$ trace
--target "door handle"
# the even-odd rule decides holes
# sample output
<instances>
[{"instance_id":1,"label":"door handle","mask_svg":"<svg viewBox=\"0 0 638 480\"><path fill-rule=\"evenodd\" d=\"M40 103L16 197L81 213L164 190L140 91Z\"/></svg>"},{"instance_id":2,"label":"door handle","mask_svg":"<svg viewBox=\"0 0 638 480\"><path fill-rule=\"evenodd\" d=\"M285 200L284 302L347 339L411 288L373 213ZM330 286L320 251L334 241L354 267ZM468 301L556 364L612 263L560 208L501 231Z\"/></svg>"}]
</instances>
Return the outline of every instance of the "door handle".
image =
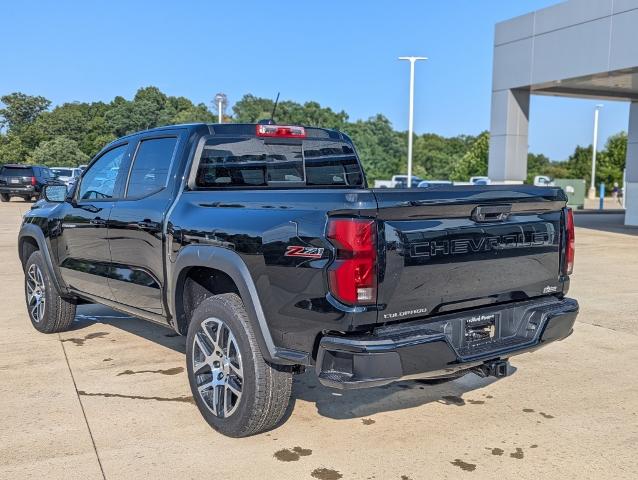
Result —
<instances>
[{"instance_id":1,"label":"door handle","mask_svg":"<svg viewBox=\"0 0 638 480\"><path fill-rule=\"evenodd\" d=\"M89 221L90 225L97 226L97 227L106 226L106 220L104 220L100 218L94 218Z\"/></svg>"},{"instance_id":2,"label":"door handle","mask_svg":"<svg viewBox=\"0 0 638 480\"><path fill-rule=\"evenodd\" d=\"M473 211L471 215L472 220L479 223L492 222L500 222L506 220L511 214L512 205L488 205L486 206L477 206Z\"/></svg>"}]
</instances>

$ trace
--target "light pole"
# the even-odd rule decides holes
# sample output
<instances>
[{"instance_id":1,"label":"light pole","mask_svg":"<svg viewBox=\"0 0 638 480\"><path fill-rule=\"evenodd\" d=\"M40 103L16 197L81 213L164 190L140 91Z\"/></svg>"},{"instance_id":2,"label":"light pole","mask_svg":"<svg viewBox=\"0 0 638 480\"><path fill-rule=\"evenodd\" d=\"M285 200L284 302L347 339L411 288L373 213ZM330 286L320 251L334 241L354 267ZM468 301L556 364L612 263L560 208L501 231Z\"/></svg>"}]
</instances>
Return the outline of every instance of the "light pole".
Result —
<instances>
[{"instance_id":1,"label":"light pole","mask_svg":"<svg viewBox=\"0 0 638 480\"><path fill-rule=\"evenodd\" d=\"M409 99L409 112L408 143L408 160L407 183L407 188L411 188L412 184L412 156L413 134L413 121L414 99L414 82L415 62L418 60L427 60L427 57L408 56L406 57L399 57L399 60L408 60L410 63L410 76Z\"/></svg>"},{"instance_id":2,"label":"light pole","mask_svg":"<svg viewBox=\"0 0 638 480\"><path fill-rule=\"evenodd\" d=\"M227 98L226 94L222 93L219 93L215 95L215 101L218 111L218 123L223 123L223 113L226 107L227 103Z\"/></svg>"},{"instance_id":3,"label":"light pole","mask_svg":"<svg viewBox=\"0 0 638 480\"><path fill-rule=\"evenodd\" d=\"M603 107L602 103L595 106L594 119L593 141L592 150L592 160L591 181L588 196L591 199L595 199L596 195L595 179L596 167L597 146L598 138L599 112Z\"/></svg>"}]
</instances>

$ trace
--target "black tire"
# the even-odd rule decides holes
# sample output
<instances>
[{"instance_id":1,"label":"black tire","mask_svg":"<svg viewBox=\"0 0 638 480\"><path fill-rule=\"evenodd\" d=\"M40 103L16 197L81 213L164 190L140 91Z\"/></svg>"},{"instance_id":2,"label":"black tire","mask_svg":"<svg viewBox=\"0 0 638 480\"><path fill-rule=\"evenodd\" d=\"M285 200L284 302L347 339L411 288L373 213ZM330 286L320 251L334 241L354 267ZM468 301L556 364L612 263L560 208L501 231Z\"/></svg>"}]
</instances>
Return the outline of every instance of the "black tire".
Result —
<instances>
[{"instance_id":1,"label":"black tire","mask_svg":"<svg viewBox=\"0 0 638 480\"><path fill-rule=\"evenodd\" d=\"M1 194L0 195L0 201L3 202L9 202L10 200L10 195L8 194L3 194L5 193Z\"/></svg>"},{"instance_id":2,"label":"black tire","mask_svg":"<svg viewBox=\"0 0 638 480\"><path fill-rule=\"evenodd\" d=\"M75 317L76 307L75 301L61 297L52 282L43 256L40 251L34 251L27 261L25 268L25 298L29 317L34 328L43 333L55 333L68 330ZM42 284L38 288L38 298L33 297L34 277ZM34 306L44 298L43 306L34 310Z\"/></svg>"},{"instance_id":3,"label":"black tire","mask_svg":"<svg viewBox=\"0 0 638 480\"><path fill-rule=\"evenodd\" d=\"M26 202L30 202L31 200L31 196L29 195L25 196L22 196L22 199Z\"/></svg>"},{"instance_id":4,"label":"black tire","mask_svg":"<svg viewBox=\"0 0 638 480\"><path fill-rule=\"evenodd\" d=\"M263 358L251 324L248 318L241 298L235 294L229 293L210 297L203 301L193 313L190 321L186 344L186 356L188 376L194 399L203 417L217 431L229 437L243 437L253 435L274 428L285 414L290 400L292 383L292 373L290 368L270 364ZM212 342L218 328L221 332L221 339L217 337L218 343ZM213 413L213 395L216 399L218 415ZM226 389L229 384L239 391L240 395ZM226 385L215 385L214 378ZM217 356L215 350L221 350L221 355ZM230 412L225 415L227 405ZM214 358L222 358L221 363ZM224 347L224 335L227 343ZM196 367L199 373L194 373Z\"/></svg>"}]
</instances>

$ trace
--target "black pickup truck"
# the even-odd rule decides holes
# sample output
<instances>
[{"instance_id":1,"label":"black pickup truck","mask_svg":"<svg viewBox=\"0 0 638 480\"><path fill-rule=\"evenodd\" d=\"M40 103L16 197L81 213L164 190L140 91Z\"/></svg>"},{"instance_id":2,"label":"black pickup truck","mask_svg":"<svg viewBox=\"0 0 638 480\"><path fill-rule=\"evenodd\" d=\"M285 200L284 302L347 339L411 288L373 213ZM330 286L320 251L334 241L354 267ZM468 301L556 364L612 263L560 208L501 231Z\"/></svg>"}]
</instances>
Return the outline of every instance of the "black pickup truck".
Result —
<instances>
[{"instance_id":1,"label":"black pickup truck","mask_svg":"<svg viewBox=\"0 0 638 480\"><path fill-rule=\"evenodd\" d=\"M25 272L25 292L29 316L36 330L47 333L65 331L74 319L77 303L97 302L141 318L165 324L186 337L188 375L194 398L203 416L215 429L229 436L247 436L273 427L281 420L289 402L293 374L312 367L323 385L339 388L363 388L408 379L443 380L473 372L485 376L506 376L508 358L570 335L579 308L576 301L566 297L574 256L574 222L562 189L517 185L495 186L434 186L422 189L369 189L351 139L342 132L318 128L264 124L200 124L164 127L123 137L104 148L89 165L71 192L60 186L46 186L43 201L25 216L19 235L19 256Z\"/></svg>"}]
</instances>

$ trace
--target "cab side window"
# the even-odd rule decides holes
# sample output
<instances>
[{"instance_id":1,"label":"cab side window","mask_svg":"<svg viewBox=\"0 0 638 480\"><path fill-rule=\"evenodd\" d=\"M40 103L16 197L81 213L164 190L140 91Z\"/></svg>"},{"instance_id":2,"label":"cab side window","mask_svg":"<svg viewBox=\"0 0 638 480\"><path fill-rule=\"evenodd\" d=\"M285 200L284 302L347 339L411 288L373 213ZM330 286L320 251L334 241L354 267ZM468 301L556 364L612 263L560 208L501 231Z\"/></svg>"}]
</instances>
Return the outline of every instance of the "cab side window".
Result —
<instances>
[{"instance_id":1,"label":"cab side window","mask_svg":"<svg viewBox=\"0 0 638 480\"><path fill-rule=\"evenodd\" d=\"M96 200L112 198L115 190L116 180L126 152L129 146L125 144L108 151L97 160L86 172L82 179L78 196L78 200Z\"/></svg>"},{"instance_id":2,"label":"cab side window","mask_svg":"<svg viewBox=\"0 0 638 480\"><path fill-rule=\"evenodd\" d=\"M131 169L126 198L138 198L147 196L157 192L165 188L167 181L177 141L176 137L161 138L142 140L139 146Z\"/></svg>"}]
</instances>

